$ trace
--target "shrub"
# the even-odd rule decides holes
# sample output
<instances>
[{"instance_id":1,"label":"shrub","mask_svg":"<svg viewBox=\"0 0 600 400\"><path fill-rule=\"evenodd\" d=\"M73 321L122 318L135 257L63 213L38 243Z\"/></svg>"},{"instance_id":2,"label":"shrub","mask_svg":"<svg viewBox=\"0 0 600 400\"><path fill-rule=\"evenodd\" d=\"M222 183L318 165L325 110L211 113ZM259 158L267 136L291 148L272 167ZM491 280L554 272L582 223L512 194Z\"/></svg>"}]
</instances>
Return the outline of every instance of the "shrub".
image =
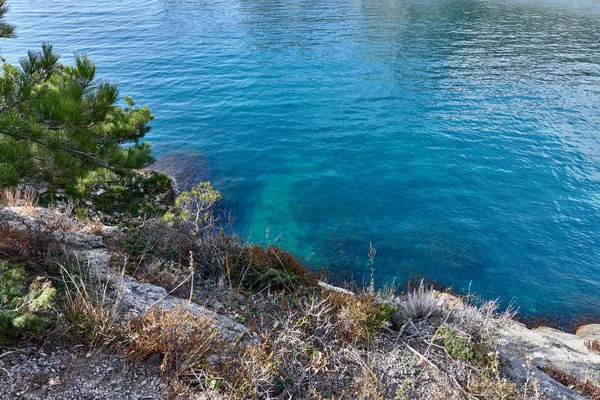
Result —
<instances>
[{"instance_id":1,"label":"shrub","mask_svg":"<svg viewBox=\"0 0 600 400\"><path fill-rule=\"evenodd\" d=\"M449 354L454 357L463 360L467 360L471 361L475 359L477 352L477 350L469 337L464 337L459 333L449 328L443 327L438 333L443 337L444 347Z\"/></svg>"},{"instance_id":2,"label":"shrub","mask_svg":"<svg viewBox=\"0 0 600 400\"><path fill-rule=\"evenodd\" d=\"M161 371L173 379L191 379L199 373L203 375L202 371L210 367L209 358L215 351L224 345L215 326L215 320L209 316L202 316L196 315L182 308L178 308L174 310L154 309L149 311L132 322L128 329L129 348L127 353L135 360L140 360L157 353L162 356Z\"/></svg>"},{"instance_id":3,"label":"shrub","mask_svg":"<svg viewBox=\"0 0 600 400\"><path fill-rule=\"evenodd\" d=\"M378 303L375 299L373 295L365 294L352 295L344 293L334 292L329 298L334 307L332 312L336 321L336 335L343 340L350 343L360 341L365 341L372 340L377 332L384 326L389 323L393 314L398 311L393 307L387 304Z\"/></svg>"},{"instance_id":4,"label":"shrub","mask_svg":"<svg viewBox=\"0 0 600 400\"><path fill-rule=\"evenodd\" d=\"M501 399L532 399L540 400L539 387L539 383L536 379L530 384L529 380L534 374L531 375L528 369L528 379L523 388L519 388L516 383L501 375L500 371L499 354L496 352L489 352L487 355L489 362L483 369L473 369L467 388L470 394L478 398L494 400ZM526 367L530 368L529 361Z\"/></svg>"},{"instance_id":5,"label":"shrub","mask_svg":"<svg viewBox=\"0 0 600 400\"><path fill-rule=\"evenodd\" d=\"M300 260L291 253L277 247L266 247L254 245L234 249L233 253L229 253L226 262L226 273L233 286L242 287L252 291L257 292L267 289L272 291L283 290L292 293L310 288L315 288L317 283L316 275L309 270Z\"/></svg>"},{"instance_id":6,"label":"shrub","mask_svg":"<svg viewBox=\"0 0 600 400\"><path fill-rule=\"evenodd\" d=\"M568 373L559 370L551 366L542 368L540 369L547 374L555 380L559 382L565 386L573 388L577 391L589 397L593 400L600 400L600 386L595 385L594 383L589 380L585 380L579 379Z\"/></svg>"},{"instance_id":7,"label":"shrub","mask_svg":"<svg viewBox=\"0 0 600 400\"><path fill-rule=\"evenodd\" d=\"M56 291L48 280L41 277L35 278L29 286L25 293L20 292L25 285L27 277L24 267L20 266L12 266L3 261L0 265L0 344L8 342L30 334L36 335L41 333L49 322L49 311L53 309L56 295Z\"/></svg>"},{"instance_id":8,"label":"shrub","mask_svg":"<svg viewBox=\"0 0 600 400\"><path fill-rule=\"evenodd\" d=\"M199 235L202 230L210 229L215 227L216 218L215 213L215 208L217 204L222 198L220 192L214 189L209 182L201 182L196 186L187 191L181 193L175 200L175 207L176 211L174 213L165 215L165 220L176 221L183 226L182 229L195 236Z\"/></svg>"},{"instance_id":9,"label":"shrub","mask_svg":"<svg viewBox=\"0 0 600 400\"><path fill-rule=\"evenodd\" d=\"M203 182L188 192L183 192L175 201L175 206L160 218L151 218L128 228L125 242L125 246L133 262L133 270L145 277L157 276L156 271L160 271L159 275L176 277L180 275L177 270L186 271L190 261L190 255L194 257L194 263L198 274L203 278L212 278L219 279L224 276L224 266L227 252L239 254L237 249L241 247L236 237L228 237L221 231L216 213L216 203L220 198L219 192L213 189L208 182Z\"/></svg>"},{"instance_id":10,"label":"shrub","mask_svg":"<svg viewBox=\"0 0 600 400\"><path fill-rule=\"evenodd\" d=\"M234 341L230 342L223 339L214 319L208 315L197 315L180 307L172 310L158 309L149 311L132 322L128 329L129 346L128 355L135 360L140 360L158 353L162 358L160 368L163 373L175 382L183 382L189 384L197 384L205 388L221 390L227 393L229 398L255 398L260 394L268 394L273 388L272 381L278 370L277 360L264 338L258 343L251 343L244 345Z\"/></svg>"},{"instance_id":11,"label":"shrub","mask_svg":"<svg viewBox=\"0 0 600 400\"><path fill-rule=\"evenodd\" d=\"M421 280L418 286L407 293L406 300L403 304L403 313L406 318L414 319L427 318L435 314L439 310L436 299L435 292L432 287L426 287L424 280Z\"/></svg>"},{"instance_id":12,"label":"shrub","mask_svg":"<svg viewBox=\"0 0 600 400\"><path fill-rule=\"evenodd\" d=\"M107 223L115 224L124 222L129 219L142 217L149 218L163 215L172 206L174 199L174 194L171 180L166 175L145 171L136 171L127 175L120 175L110 170L104 169L98 169L88 173L77 180L76 184L67 188L67 194L73 197L81 203L78 209L79 216L92 219L98 218Z\"/></svg>"},{"instance_id":13,"label":"shrub","mask_svg":"<svg viewBox=\"0 0 600 400\"><path fill-rule=\"evenodd\" d=\"M509 306L503 313L498 313L499 306L496 301L487 301L481 302L477 305L478 300L470 295L464 299L463 303L454 308L450 311L449 320L452 324L454 330L461 333L462 336L467 338L478 346L487 349L495 347L499 326L514 315L514 313Z\"/></svg>"}]
</instances>

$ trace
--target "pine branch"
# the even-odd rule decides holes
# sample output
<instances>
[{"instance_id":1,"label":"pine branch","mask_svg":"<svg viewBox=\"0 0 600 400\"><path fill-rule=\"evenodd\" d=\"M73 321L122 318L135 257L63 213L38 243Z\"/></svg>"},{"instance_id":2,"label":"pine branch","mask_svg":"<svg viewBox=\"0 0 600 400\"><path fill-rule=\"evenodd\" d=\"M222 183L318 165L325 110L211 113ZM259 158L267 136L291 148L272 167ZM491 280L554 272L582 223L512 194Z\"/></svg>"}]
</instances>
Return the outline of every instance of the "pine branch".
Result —
<instances>
[{"instance_id":1,"label":"pine branch","mask_svg":"<svg viewBox=\"0 0 600 400\"><path fill-rule=\"evenodd\" d=\"M106 161L87 153L66 147L60 146L54 146L37 139L35 139L25 136L4 131L0 131L0 134L18 139L25 140L41 145L47 148L56 148L63 151L74 154L78 155L91 160L101 165L101 166L114 172L121 176L125 175L122 171L109 165Z\"/></svg>"}]
</instances>

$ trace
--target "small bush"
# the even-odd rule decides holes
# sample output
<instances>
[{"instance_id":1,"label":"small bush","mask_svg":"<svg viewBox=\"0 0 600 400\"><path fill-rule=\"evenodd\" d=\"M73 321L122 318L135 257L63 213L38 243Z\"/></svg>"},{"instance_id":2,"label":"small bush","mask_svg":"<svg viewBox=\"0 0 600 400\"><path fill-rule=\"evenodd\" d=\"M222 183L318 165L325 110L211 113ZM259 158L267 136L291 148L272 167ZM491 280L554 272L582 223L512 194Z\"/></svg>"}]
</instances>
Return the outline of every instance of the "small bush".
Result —
<instances>
[{"instance_id":1,"label":"small bush","mask_svg":"<svg viewBox=\"0 0 600 400\"><path fill-rule=\"evenodd\" d=\"M132 322L128 329L129 348L127 353L135 360L141 360L155 354L162 356L161 371L171 378L178 380L193 377L210 367L209 358L215 351L223 346L214 319L208 316L199 316L180 308L172 311L162 309L149 311Z\"/></svg>"},{"instance_id":2,"label":"small bush","mask_svg":"<svg viewBox=\"0 0 600 400\"><path fill-rule=\"evenodd\" d=\"M559 382L565 386L574 388L577 391L589 397L593 400L600 400L600 386L595 385L592 381L579 379L573 376L568 373L564 372L552 367L546 367L540 369L547 374L555 380Z\"/></svg>"},{"instance_id":3,"label":"small bush","mask_svg":"<svg viewBox=\"0 0 600 400\"><path fill-rule=\"evenodd\" d=\"M121 293L112 289L107 282L101 282L96 278L80 268L70 270L64 267L61 270L62 274L63 292L61 299L61 325L63 336L96 350L109 348L121 344L123 337L123 313L121 307Z\"/></svg>"},{"instance_id":4,"label":"small bush","mask_svg":"<svg viewBox=\"0 0 600 400\"><path fill-rule=\"evenodd\" d=\"M475 369L469 380L469 383L467 388L469 392L478 398L494 400L499 399L532 399L540 400L539 392L538 381L534 380L531 385L530 389L528 380L524 388L519 388L516 383L502 376L500 372L499 356L497 352L489 352L487 355L489 362L483 369Z\"/></svg>"},{"instance_id":5,"label":"small bush","mask_svg":"<svg viewBox=\"0 0 600 400\"><path fill-rule=\"evenodd\" d=\"M391 321L392 316L397 310L388 304L376 302L374 296L367 294L351 295L343 293L335 292L329 296L330 301L334 306L333 311L337 329L337 336L347 342L367 341L372 340L377 332Z\"/></svg>"},{"instance_id":6,"label":"small bush","mask_svg":"<svg viewBox=\"0 0 600 400\"><path fill-rule=\"evenodd\" d=\"M464 299L463 303L458 306L453 308L450 312L449 320L452 324L454 330L461 333L462 336L467 338L479 348L487 349L494 348L497 340L499 326L514 315L510 307L502 313L498 313L499 306L496 301L490 301L480 302L477 306L477 300L470 296Z\"/></svg>"},{"instance_id":7,"label":"small bush","mask_svg":"<svg viewBox=\"0 0 600 400\"><path fill-rule=\"evenodd\" d=\"M439 334L443 337L444 347L449 354L454 357L463 360L467 360L471 361L474 360L477 354L477 350L469 337L460 336L461 334L449 328L441 328Z\"/></svg>"},{"instance_id":8,"label":"small bush","mask_svg":"<svg viewBox=\"0 0 600 400\"><path fill-rule=\"evenodd\" d=\"M48 324L50 318L49 311L53 309L56 295L56 290L49 281L41 277L35 278L29 286L26 292L22 293L27 277L24 267L20 266L12 266L3 261L0 265L0 344L9 342L24 336L40 334Z\"/></svg>"},{"instance_id":9,"label":"small bush","mask_svg":"<svg viewBox=\"0 0 600 400\"><path fill-rule=\"evenodd\" d=\"M291 253L277 247L266 247L254 245L240 248L238 254L230 253L226 265L226 272L233 286L241 287L256 292L267 289L273 291L284 290L291 293L306 289L317 287L316 275L309 270L300 260Z\"/></svg>"},{"instance_id":10,"label":"small bush","mask_svg":"<svg viewBox=\"0 0 600 400\"><path fill-rule=\"evenodd\" d=\"M227 237L219 226L216 211L216 204L220 198L220 193L212 188L208 182L203 182L188 192L183 192L175 201L175 206L160 218L150 218L137 225L129 226L125 241L125 246L132 262L130 270L137 276L161 284L168 284L169 277L176 278L181 275L177 270L186 271L190 261L190 256L193 256L197 273L201 278L218 280L225 276L226 253L239 255L240 244L236 237ZM165 277L165 280L155 278L159 276ZM237 260L238 256L231 258Z\"/></svg>"},{"instance_id":11,"label":"small bush","mask_svg":"<svg viewBox=\"0 0 600 400\"><path fill-rule=\"evenodd\" d=\"M414 319L418 319L430 317L439 311L435 294L435 292L432 287L427 287L422 279L419 284L415 289L411 290L407 293L406 300L403 304L403 310L405 318Z\"/></svg>"},{"instance_id":12,"label":"small bush","mask_svg":"<svg viewBox=\"0 0 600 400\"><path fill-rule=\"evenodd\" d=\"M245 345L224 340L215 320L211 316L194 314L181 307L171 310L151 310L133 321L128 328L128 355L135 360L140 360L155 354L162 356L160 368L163 373L175 382L199 385L204 388L223 391L231 398L255 398L260 394L268 394L273 388L272 381L277 374L278 364L274 354L265 340Z\"/></svg>"},{"instance_id":13,"label":"small bush","mask_svg":"<svg viewBox=\"0 0 600 400\"><path fill-rule=\"evenodd\" d=\"M159 174L135 171L126 175L119 175L109 170L99 169L89 173L78 180L76 184L68 188L67 193L79 201L80 205L77 210L80 218L94 219L99 218L104 222L115 224L122 223L132 218L161 216L168 211L174 200L174 195L170 178L163 174Z\"/></svg>"}]
</instances>

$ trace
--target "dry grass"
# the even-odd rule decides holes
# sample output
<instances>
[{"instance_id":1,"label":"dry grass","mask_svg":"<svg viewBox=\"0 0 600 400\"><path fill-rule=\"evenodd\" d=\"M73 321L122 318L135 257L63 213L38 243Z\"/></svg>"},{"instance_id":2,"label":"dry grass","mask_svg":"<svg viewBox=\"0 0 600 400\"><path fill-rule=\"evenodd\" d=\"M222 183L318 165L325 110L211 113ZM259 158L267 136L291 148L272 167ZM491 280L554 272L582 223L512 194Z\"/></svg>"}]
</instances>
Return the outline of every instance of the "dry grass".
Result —
<instances>
[{"instance_id":1,"label":"dry grass","mask_svg":"<svg viewBox=\"0 0 600 400\"><path fill-rule=\"evenodd\" d=\"M369 355L365 357L361 355L361 354L353 348L350 352L350 356L359 368L359 372L355 375L353 384L355 391L356 398L359 400L384 400L384 395L382 392L380 380L383 378L376 371L373 365L373 361Z\"/></svg>"},{"instance_id":2,"label":"dry grass","mask_svg":"<svg viewBox=\"0 0 600 400\"><path fill-rule=\"evenodd\" d=\"M587 348L591 351L595 353L600 354L600 340L595 339L593 340L586 340L584 343Z\"/></svg>"},{"instance_id":3,"label":"dry grass","mask_svg":"<svg viewBox=\"0 0 600 400\"><path fill-rule=\"evenodd\" d=\"M98 219L92 220L88 219L84 221L83 220L84 228L84 232L99 236L103 234L104 227L103 223L99 220Z\"/></svg>"},{"instance_id":4,"label":"dry grass","mask_svg":"<svg viewBox=\"0 0 600 400\"><path fill-rule=\"evenodd\" d=\"M481 301L471 295L467 295L463 301L450 310L447 320L450 329L458 335L466 340L480 356L485 354L490 350L495 348L498 337L498 331L501 326L513 318L515 313L509 305L504 312L499 312L500 307L498 301ZM485 361L485 356L479 358Z\"/></svg>"},{"instance_id":5,"label":"dry grass","mask_svg":"<svg viewBox=\"0 0 600 400\"><path fill-rule=\"evenodd\" d=\"M108 282L100 282L97 277L92 276L79 266L72 270L61 265L61 275L64 288L62 299L63 323L63 335L78 342L86 344L90 349L99 351L115 349L123 343L123 329L124 315L121 302L122 294L119 290L113 289Z\"/></svg>"},{"instance_id":6,"label":"dry grass","mask_svg":"<svg viewBox=\"0 0 600 400\"><path fill-rule=\"evenodd\" d=\"M128 342L127 353L134 360L139 361L157 353L162 359L160 369L175 384L198 385L205 389L217 390L227 393L229 398L255 398L269 393L273 387L272 381L278 370L274 354L264 339L256 343L241 344L235 341L231 342L223 339L214 319L209 315L197 315L182 307L171 310L159 309L151 310L133 321L128 326Z\"/></svg>"},{"instance_id":7,"label":"dry grass","mask_svg":"<svg viewBox=\"0 0 600 400\"><path fill-rule=\"evenodd\" d=\"M494 352L490 352L487 356L489 361L485 369L473 371L470 377L468 385L468 392L477 398L492 399L515 399L538 400L541 398L538 381L535 378L535 372L531 372L531 359L528 358L526 368L528 369L527 380L521 387L514 382L501 375L500 370L500 363L498 353Z\"/></svg>"},{"instance_id":8,"label":"dry grass","mask_svg":"<svg viewBox=\"0 0 600 400\"><path fill-rule=\"evenodd\" d=\"M377 302L375 296L368 293L364 293L353 295L338 292L334 292L328 295L328 301L333 307L333 316L336 323L336 336L348 343L373 340L378 331L389 323L396 309L384 303Z\"/></svg>"},{"instance_id":9,"label":"dry grass","mask_svg":"<svg viewBox=\"0 0 600 400\"><path fill-rule=\"evenodd\" d=\"M37 192L34 188L27 186L22 186L15 188L8 188L0 190L0 203L1 203L8 207L22 207L33 208L38 206L38 201L39 197Z\"/></svg>"},{"instance_id":10,"label":"dry grass","mask_svg":"<svg viewBox=\"0 0 600 400\"><path fill-rule=\"evenodd\" d=\"M426 287L424 280L421 280L418 286L412 290L409 291L406 296L406 300L403 304L403 310L405 318L414 319L428 318L430 317L439 311L435 292L432 287Z\"/></svg>"},{"instance_id":11,"label":"dry grass","mask_svg":"<svg viewBox=\"0 0 600 400\"><path fill-rule=\"evenodd\" d=\"M216 327L214 319L209 316L202 316L196 315L182 308L171 311L162 309L151 310L132 322L128 329L128 355L135 360L141 360L153 354L160 354L162 358L161 369L169 377L179 380L193 379L209 366L209 356L218 348L223 345Z\"/></svg>"}]
</instances>

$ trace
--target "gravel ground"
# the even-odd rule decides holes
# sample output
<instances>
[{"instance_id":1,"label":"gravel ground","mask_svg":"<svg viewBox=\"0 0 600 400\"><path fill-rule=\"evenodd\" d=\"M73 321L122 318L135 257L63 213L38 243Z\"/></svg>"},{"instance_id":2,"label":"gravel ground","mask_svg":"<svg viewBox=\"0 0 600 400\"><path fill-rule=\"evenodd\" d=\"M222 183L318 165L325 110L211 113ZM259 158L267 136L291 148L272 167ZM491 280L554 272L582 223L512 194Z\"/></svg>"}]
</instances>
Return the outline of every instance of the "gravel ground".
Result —
<instances>
[{"instance_id":1,"label":"gravel ground","mask_svg":"<svg viewBox=\"0 0 600 400\"><path fill-rule=\"evenodd\" d=\"M168 396L167 384L159 377L156 365L144 364L133 366L127 365L123 356L113 355L90 355L76 348L53 347L49 346L42 348L32 346L15 349L0 349L0 399L6 400L21 399L75 399L79 400L104 399L162 399Z\"/></svg>"}]
</instances>

